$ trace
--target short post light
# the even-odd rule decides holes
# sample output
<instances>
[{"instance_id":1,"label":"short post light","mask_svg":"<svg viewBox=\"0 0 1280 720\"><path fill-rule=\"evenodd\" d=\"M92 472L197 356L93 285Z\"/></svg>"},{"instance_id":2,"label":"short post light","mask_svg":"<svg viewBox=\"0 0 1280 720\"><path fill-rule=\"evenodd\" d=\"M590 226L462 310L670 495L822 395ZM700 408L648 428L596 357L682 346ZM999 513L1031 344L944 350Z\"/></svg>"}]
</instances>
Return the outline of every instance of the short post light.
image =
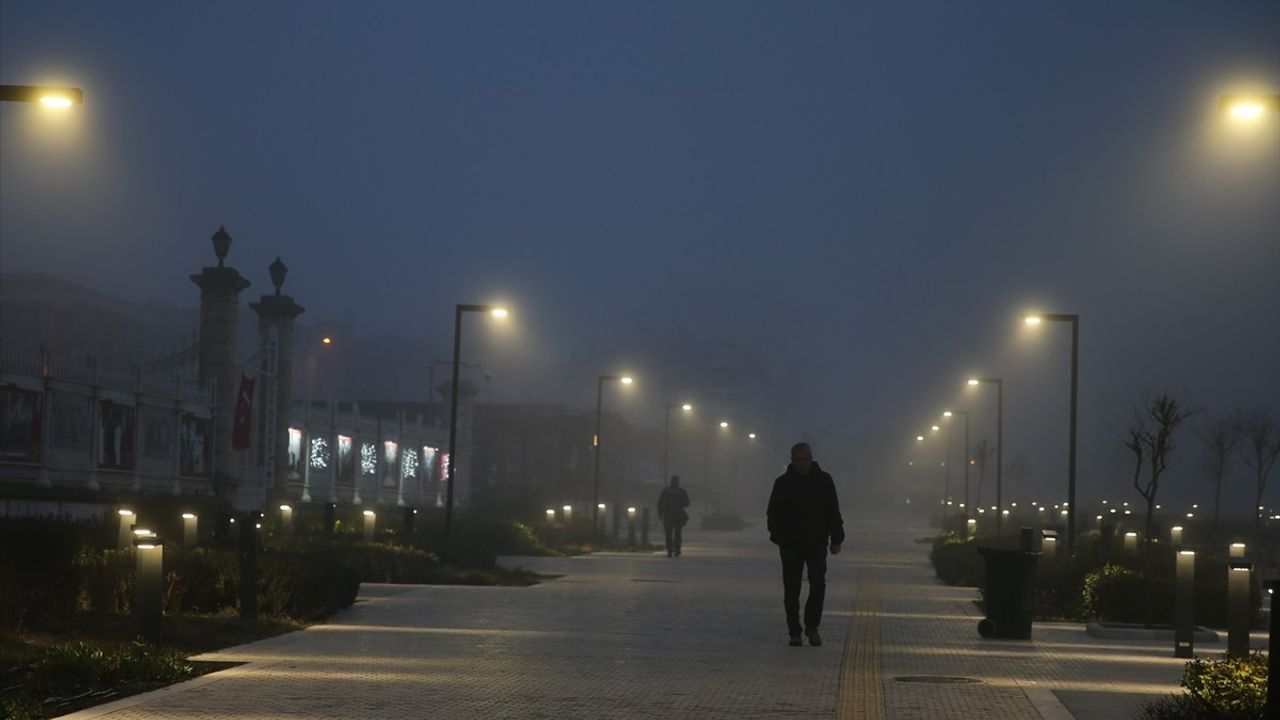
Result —
<instances>
[{"instance_id":1,"label":"short post light","mask_svg":"<svg viewBox=\"0 0 1280 720\"><path fill-rule=\"evenodd\" d=\"M563 522L567 525L571 522L573 510L572 505L567 504L562 507L562 514Z\"/></svg>"},{"instance_id":2,"label":"short post light","mask_svg":"<svg viewBox=\"0 0 1280 720\"><path fill-rule=\"evenodd\" d=\"M1183 543L1183 526L1179 525L1171 527L1171 543L1176 550L1181 547Z\"/></svg>"},{"instance_id":3,"label":"short post light","mask_svg":"<svg viewBox=\"0 0 1280 720\"><path fill-rule=\"evenodd\" d=\"M157 642L161 636L161 619L163 603L163 544L161 538L144 529L134 530L134 537L131 542L136 552L136 565L135 594L132 612L136 633L150 642Z\"/></svg>"},{"instance_id":4,"label":"short post light","mask_svg":"<svg viewBox=\"0 0 1280 720\"><path fill-rule=\"evenodd\" d=\"M372 510L363 510L363 540L368 543L373 542L376 528L376 512Z\"/></svg>"},{"instance_id":5,"label":"short post light","mask_svg":"<svg viewBox=\"0 0 1280 720\"><path fill-rule=\"evenodd\" d=\"M136 521L135 513L130 509L122 508L117 510L118 526L118 533L117 548L122 550L133 547L133 542L134 536L132 532L133 525Z\"/></svg>"},{"instance_id":6,"label":"short post light","mask_svg":"<svg viewBox=\"0 0 1280 720\"><path fill-rule=\"evenodd\" d=\"M976 518L969 518L966 523L967 527L967 535L971 538L975 536L977 531L977 522Z\"/></svg>"},{"instance_id":7,"label":"short post light","mask_svg":"<svg viewBox=\"0 0 1280 720\"><path fill-rule=\"evenodd\" d=\"M293 525L293 508L287 504L282 504L279 506L280 516L280 525L282 534L288 535L292 533Z\"/></svg>"},{"instance_id":8,"label":"short post light","mask_svg":"<svg viewBox=\"0 0 1280 720\"><path fill-rule=\"evenodd\" d=\"M1247 544L1240 542L1231 543L1229 547L1229 559L1242 559L1245 557L1246 545Z\"/></svg>"},{"instance_id":9,"label":"short post light","mask_svg":"<svg viewBox=\"0 0 1280 720\"><path fill-rule=\"evenodd\" d=\"M1138 549L1138 533L1134 531L1125 532L1124 541L1124 549L1126 553L1132 554L1136 554Z\"/></svg>"},{"instance_id":10,"label":"short post light","mask_svg":"<svg viewBox=\"0 0 1280 720\"><path fill-rule=\"evenodd\" d=\"M402 508L402 530L403 542L408 542L415 532L416 526L416 518L418 514L418 509L411 506L406 506Z\"/></svg>"},{"instance_id":11,"label":"short post light","mask_svg":"<svg viewBox=\"0 0 1280 720\"><path fill-rule=\"evenodd\" d=\"M636 546L636 535L637 509L633 506L626 508L627 517L628 535L628 545L632 547Z\"/></svg>"},{"instance_id":12,"label":"short post light","mask_svg":"<svg viewBox=\"0 0 1280 720\"><path fill-rule=\"evenodd\" d=\"M1050 530L1042 530L1042 536L1041 551L1047 562L1051 562L1056 558L1057 548L1057 535L1056 531Z\"/></svg>"},{"instance_id":13,"label":"short post light","mask_svg":"<svg viewBox=\"0 0 1280 720\"><path fill-rule=\"evenodd\" d=\"M1248 561L1232 559L1228 564L1228 644L1227 655L1235 657L1246 657L1249 652L1249 633L1252 616L1250 597L1252 564Z\"/></svg>"},{"instance_id":14,"label":"short post light","mask_svg":"<svg viewBox=\"0 0 1280 720\"><path fill-rule=\"evenodd\" d=\"M554 524L556 516L556 512L554 508L547 508L545 511L546 521L550 524Z\"/></svg>"},{"instance_id":15,"label":"short post light","mask_svg":"<svg viewBox=\"0 0 1280 720\"><path fill-rule=\"evenodd\" d=\"M188 548L195 547L198 543L198 517L195 513L186 512L181 515L183 522L183 545Z\"/></svg>"},{"instance_id":16,"label":"short post light","mask_svg":"<svg viewBox=\"0 0 1280 720\"><path fill-rule=\"evenodd\" d=\"M593 516L593 521L597 526L593 528L593 532L598 532L602 529L599 526L601 516L604 516L603 524L605 525L605 530L607 530L608 520L606 513L606 503L597 503L596 508L597 512Z\"/></svg>"},{"instance_id":17,"label":"short post light","mask_svg":"<svg viewBox=\"0 0 1280 720\"><path fill-rule=\"evenodd\" d=\"M640 535L642 544L647 546L649 541L648 538L650 522L650 508L647 506L641 509Z\"/></svg>"},{"instance_id":18,"label":"short post light","mask_svg":"<svg viewBox=\"0 0 1280 720\"><path fill-rule=\"evenodd\" d=\"M1190 659L1194 656L1194 628L1193 624L1194 610L1194 581L1196 553L1192 550L1179 550L1176 561L1176 572L1174 653L1176 658Z\"/></svg>"}]
</instances>

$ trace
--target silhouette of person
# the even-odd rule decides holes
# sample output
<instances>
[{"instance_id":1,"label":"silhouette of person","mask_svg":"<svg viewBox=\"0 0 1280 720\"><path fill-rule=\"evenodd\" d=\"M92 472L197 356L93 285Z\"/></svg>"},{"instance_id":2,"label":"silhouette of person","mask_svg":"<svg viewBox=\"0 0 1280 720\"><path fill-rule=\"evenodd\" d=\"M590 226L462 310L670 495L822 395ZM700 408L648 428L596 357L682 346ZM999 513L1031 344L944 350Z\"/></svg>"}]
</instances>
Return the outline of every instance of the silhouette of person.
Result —
<instances>
[{"instance_id":1,"label":"silhouette of person","mask_svg":"<svg viewBox=\"0 0 1280 720\"><path fill-rule=\"evenodd\" d=\"M681 555L682 541L682 529L688 520L688 514L685 508L689 506L690 502L687 492L679 486L680 479L678 475L672 475L670 479L670 485L662 490L657 502L657 512L664 528L667 557L677 557Z\"/></svg>"},{"instance_id":2,"label":"silhouette of person","mask_svg":"<svg viewBox=\"0 0 1280 720\"><path fill-rule=\"evenodd\" d=\"M792 447L787 471L775 480L767 511L767 525L771 541L779 546L783 569L784 605L791 646L800 646L802 629L812 646L820 646L822 641L818 632L825 595L826 556L828 543L832 554L839 553L845 537L833 478L814 462L812 452L807 443L798 443ZM810 591L804 609L804 623L802 628L799 613L799 599L802 574L807 565Z\"/></svg>"}]
</instances>

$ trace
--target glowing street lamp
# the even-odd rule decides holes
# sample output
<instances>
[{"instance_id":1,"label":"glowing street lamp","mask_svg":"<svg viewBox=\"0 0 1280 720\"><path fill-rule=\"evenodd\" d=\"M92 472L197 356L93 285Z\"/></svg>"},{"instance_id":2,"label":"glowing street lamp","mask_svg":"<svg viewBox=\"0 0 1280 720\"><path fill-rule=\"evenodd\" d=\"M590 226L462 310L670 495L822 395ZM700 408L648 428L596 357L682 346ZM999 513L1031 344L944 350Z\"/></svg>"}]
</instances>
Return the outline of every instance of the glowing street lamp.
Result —
<instances>
[{"instance_id":1,"label":"glowing street lamp","mask_svg":"<svg viewBox=\"0 0 1280 720\"><path fill-rule=\"evenodd\" d=\"M669 457L670 431L670 420L672 411L678 406L683 413L688 414L693 411L693 405L689 403L673 404L675 403L667 403L664 417L664 444L663 467L663 482L668 483L670 478Z\"/></svg>"},{"instance_id":2,"label":"glowing street lamp","mask_svg":"<svg viewBox=\"0 0 1280 720\"><path fill-rule=\"evenodd\" d=\"M630 376L598 375L597 380L596 424L593 481L593 538L597 535L599 529L598 522L601 505L599 501L599 487L600 465L602 450L602 406L603 386L606 381L617 381L624 385L631 385L635 380Z\"/></svg>"},{"instance_id":3,"label":"glowing street lamp","mask_svg":"<svg viewBox=\"0 0 1280 720\"><path fill-rule=\"evenodd\" d=\"M83 92L80 88L72 87L33 86L19 85L0 85L0 101L19 102L37 102L47 107L56 108L67 108L74 104L83 104Z\"/></svg>"},{"instance_id":4,"label":"glowing street lamp","mask_svg":"<svg viewBox=\"0 0 1280 720\"><path fill-rule=\"evenodd\" d=\"M1244 121L1252 121L1260 119L1269 112L1274 113L1280 112L1280 95L1247 95L1225 94L1219 98L1219 106L1222 111L1234 119Z\"/></svg>"},{"instance_id":5,"label":"glowing street lamp","mask_svg":"<svg viewBox=\"0 0 1280 720\"><path fill-rule=\"evenodd\" d=\"M997 456L996 479L997 506L1003 506L1002 489L1002 460L1003 444L1002 439L1003 417L1003 378L983 377L984 378L970 378L967 385L976 387L980 384L994 384L997 389ZM1001 516L997 514L996 525L996 535L1001 534Z\"/></svg>"},{"instance_id":6,"label":"glowing street lamp","mask_svg":"<svg viewBox=\"0 0 1280 720\"><path fill-rule=\"evenodd\" d=\"M1074 507L1076 503L1076 454L1077 426L1079 314L1031 313L1023 313L1024 323L1030 326L1037 326L1044 321L1069 323L1071 328L1069 437L1068 480L1068 503ZM1075 526L1075 517L1073 513L1067 520L1066 552L1070 556L1074 553Z\"/></svg>"},{"instance_id":7,"label":"glowing street lamp","mask_svg":"<svg viewBox=\"0 0 1280 720\"><path fill-rule=\"evenodd\" d=\"M455 308L455 315L450 409L449 442L446 483L445 540L446 551L450 536L453 505L456 465L456 446L459 379L463 313L474 312L487 313L496 318L506 318L509 313L507 308L489 305L457 304Z\"/></svg>"}]
</instances>

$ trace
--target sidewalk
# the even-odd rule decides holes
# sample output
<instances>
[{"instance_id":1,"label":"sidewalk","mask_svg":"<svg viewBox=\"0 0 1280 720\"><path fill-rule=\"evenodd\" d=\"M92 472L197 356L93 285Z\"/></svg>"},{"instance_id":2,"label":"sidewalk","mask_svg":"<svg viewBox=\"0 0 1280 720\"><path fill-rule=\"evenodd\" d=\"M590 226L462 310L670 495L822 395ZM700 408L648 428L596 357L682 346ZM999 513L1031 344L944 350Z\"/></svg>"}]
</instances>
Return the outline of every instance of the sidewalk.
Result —
<instances>
[{"instance_id":1,"label":"sidewalk","mask_svg":"<svg viewBox=\"0 0 1280 720\"><path fill-rule=\"evenodd\" d=\"M1038 624L1031 641L986 641L977 636L976 590L943 586L934 579L925 546L913 543L929 529L850 519L846 552L831 559L822 648L788 648L781 608L781 582L776 552L758 527L737 533L692 532L684 556L605 554L574 558L515 558L505 561L564 577L530 588L504 588L365 585L355 607L312 629L200 657L248 665L69 716L117 720L317 718L361 720L399 718L796 718L1043 718L1047 720L1127 718L1140 699L1177 691L1182 665L1163 644L1090 638L1079 624ZM970 684L939 684L941 677L970 678ZM905 682L908 676L922 676L931 682Z\"/></svg>"}]
</instances>

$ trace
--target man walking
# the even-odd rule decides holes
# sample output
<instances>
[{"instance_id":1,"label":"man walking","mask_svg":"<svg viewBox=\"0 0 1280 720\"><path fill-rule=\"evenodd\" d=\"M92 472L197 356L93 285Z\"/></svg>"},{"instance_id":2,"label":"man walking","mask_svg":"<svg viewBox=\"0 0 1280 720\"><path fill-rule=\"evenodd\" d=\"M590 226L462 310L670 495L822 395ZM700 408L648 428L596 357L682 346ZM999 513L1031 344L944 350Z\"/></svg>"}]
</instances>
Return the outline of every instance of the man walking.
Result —
<instances>
[{"instance_id":1,"label":"man walking","mask_svg":"<svg viewBox=\"0 0 1280 720\"><path fill-rule=\"evenodd\" d=\"M767 511L767 524L771 541L779 546L783 568L784 604L791 646L801 646L802 628L811 646L820 646L822 641L817 629L820 624L825 593L826 555L829 543L831 554L839 553L844 537L843 522L839 511L837 494L832 477L814 462L811 449L807 443L799 443L791 448L790 462L785 473L775 480ZM803 570L807 566L810 589L805 606L803 627L799 615L799 596Z\"/></svg>"},{"instance_id":2,"label":"man walking","mask_svg":"<svg viewBox=\"0 0 1280 720\"><path fill-rule=\"evenodd\" d=\"M679 487L680 479L678 475L672 475L670 479L670 485L661 491L657 504L657 511L664 528L667 557L680 557L682 542L682 528L687 523L688 515L685 509L690 503L689 497L686 491Z\"/></svg>"}]
</instances>

